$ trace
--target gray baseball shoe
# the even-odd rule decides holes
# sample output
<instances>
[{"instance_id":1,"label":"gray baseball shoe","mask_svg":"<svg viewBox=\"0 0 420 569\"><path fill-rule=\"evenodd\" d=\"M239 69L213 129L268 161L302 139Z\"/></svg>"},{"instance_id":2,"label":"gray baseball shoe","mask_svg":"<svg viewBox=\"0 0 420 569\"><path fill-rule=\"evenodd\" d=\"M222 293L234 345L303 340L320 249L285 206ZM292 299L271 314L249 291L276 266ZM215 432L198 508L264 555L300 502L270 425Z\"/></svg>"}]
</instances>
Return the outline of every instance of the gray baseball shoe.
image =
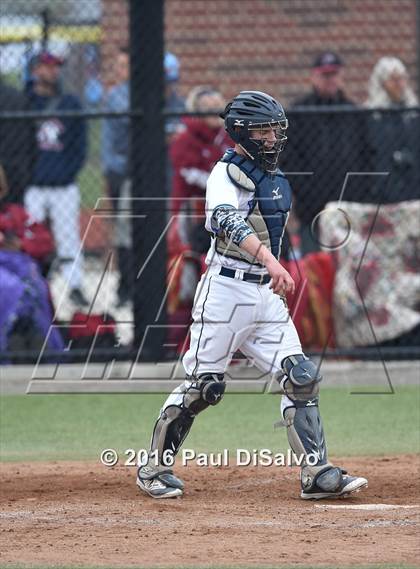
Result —
<instances>
[{"instance_id":1,"label":"gray baseball shoe","mask_svg":"<svg viewBox=\"0 0 420 569\"><path fill-rule=\"evenodd\" d=\"M368 479L361 477L355 477L348 475L346 471L336 467L328 466L326 469L319 472L313 478L302 470L301 483L302 487L301 498L306 500L311 499L315 500L345 497L353 493L359 492L363 488L368 487Z\"/></svg>"},{"instance_id":2,"label":"gray baseball shoe","mask_svg":"<svg viewBox=\"0 0 420 569\"><path fill-rule=\"evenodd\" d=\"M138 469L136 484L139 488L150 496L156 499L160 499L180 497L183 493L184 485L182 481L174 475L172 470L167 468L157 468L146 465Z\"/></svg>"}]
</instances>

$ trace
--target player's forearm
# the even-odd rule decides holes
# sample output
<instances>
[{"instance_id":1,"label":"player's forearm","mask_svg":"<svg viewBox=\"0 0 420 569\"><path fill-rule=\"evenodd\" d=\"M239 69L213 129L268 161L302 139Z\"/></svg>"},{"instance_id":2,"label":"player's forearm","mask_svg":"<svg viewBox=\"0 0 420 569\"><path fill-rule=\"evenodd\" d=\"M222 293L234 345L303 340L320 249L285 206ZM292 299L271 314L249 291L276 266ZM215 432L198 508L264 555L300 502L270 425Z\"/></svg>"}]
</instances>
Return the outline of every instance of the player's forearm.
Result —
<instances>
[{"instance_id":1,"label":"player's forearm","mask_svg":"<svg viewBox=\"0 0 420 569\"><path fill-rule=\"evenodd\" d=\"M279 263L274 256L269 250L258 238L255 234L251 234L246 237L242 241L239 246L250 255L254 258L261 264L268 268L269 265L273 263Z\"/></svg>"}]
</instances>

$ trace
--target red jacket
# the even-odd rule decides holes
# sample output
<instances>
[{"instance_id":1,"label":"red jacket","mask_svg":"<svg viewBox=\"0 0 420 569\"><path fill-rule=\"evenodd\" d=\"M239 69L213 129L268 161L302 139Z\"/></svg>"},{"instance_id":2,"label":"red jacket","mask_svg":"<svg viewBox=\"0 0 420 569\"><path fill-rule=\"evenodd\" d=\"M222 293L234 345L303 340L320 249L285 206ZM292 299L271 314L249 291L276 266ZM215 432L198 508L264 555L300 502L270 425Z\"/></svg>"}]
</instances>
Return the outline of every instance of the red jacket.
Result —
<instances>
[{"instance_id":1,"label":"red jacket","mask_svg":"<svg viewBox=\"0 0 420 569\"><path fill-rule=\"evenodd\" d=\"M7 240L16 237L20 240L20 250L28 254L38 260L42 260L54 250L54 245L53 240L49 231L43 224L32 221L30 217L23 207L19 205L7 203L0 207L0 248L7 249Z\"/></svg>"},{"instance_id":2,"label":"red jacket","mask_svg":"<svg viewBox=\"0 0 420 569\"><path fill-rule=\"evenodd\" d=\"M212 129L202 119L189 117L184 119L186 129L182 132L172 141L169 151L173 170L172 187L172 212L177 213L187 205L185 198L199 198L197 201L193 200L188 203L190 211L196 213L204 213L204 202L207 179L214 165L222 156L228 147L234 146L232 142L225 131L223 126L219 129Z\"/></svg>"}]
</instances>

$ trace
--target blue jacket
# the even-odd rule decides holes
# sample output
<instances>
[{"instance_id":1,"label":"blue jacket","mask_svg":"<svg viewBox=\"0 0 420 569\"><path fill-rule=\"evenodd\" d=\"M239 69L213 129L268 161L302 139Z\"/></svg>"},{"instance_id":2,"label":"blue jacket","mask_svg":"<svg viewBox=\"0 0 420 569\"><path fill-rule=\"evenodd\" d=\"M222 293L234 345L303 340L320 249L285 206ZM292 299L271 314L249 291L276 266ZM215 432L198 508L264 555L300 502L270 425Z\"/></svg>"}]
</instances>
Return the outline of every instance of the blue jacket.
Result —
<instances>
[{"instance_id":1,"label":"blue jacket","mask_svg":"<svg viewBox=\"0 0 420 569\"><path fill-rule=\"evenodd\" d=\"M48 119L39 119L36 123L37 154L31 184L38 186L64 186L74 182L86 159L87 149L87 135L86 120L78 118L65 118L56 117ZM56 97L47 97L38 95L32 90L28 93L31 110L44 110L53 113L63 111L82 110L82 106L77 96L59 93Z\"/></svg>"},{"instance_id":2,"label":"blue jacket","mask_svg":"<svg viewBox=\"0 0 420 569\"><path fill-rule=\"evenodd\" d=\"M129 145L130 139L130 120L128 116L118 118L108 118L103 120L102 135L102 146L101 150L102 166L104 173L111 171L124 176L128 174L128 163L130 151ZM107 95L104 106L106 111L121 112L128 111L130 104L129 87L127 81L112 88Z\"/></svg>"}]
</instances>

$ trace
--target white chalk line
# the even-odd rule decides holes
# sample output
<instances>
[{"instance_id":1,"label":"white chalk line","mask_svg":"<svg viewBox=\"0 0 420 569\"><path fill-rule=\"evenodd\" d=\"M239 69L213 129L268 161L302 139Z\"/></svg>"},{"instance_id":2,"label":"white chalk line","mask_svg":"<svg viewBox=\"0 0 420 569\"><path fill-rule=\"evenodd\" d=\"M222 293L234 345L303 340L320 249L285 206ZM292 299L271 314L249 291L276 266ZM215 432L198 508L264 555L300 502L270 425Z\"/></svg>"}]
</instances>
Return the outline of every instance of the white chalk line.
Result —
<instances>
[{"instance_id":1,"label":"white chalk line","mask_svg":"<svg viewBox=\"0 0 420 569\"><path fill-rule=\"evenodd\" d=\"M334 505L326 504L324 505L315 505L315 508L328 509L332 509L339 510L337 509L360 510L369 510L367 511L376 510L384 510L407 509L414 509L420 507L420 505L403 505L381 504L360 504L338 505Z\"/></svg>"}]
</instances>

